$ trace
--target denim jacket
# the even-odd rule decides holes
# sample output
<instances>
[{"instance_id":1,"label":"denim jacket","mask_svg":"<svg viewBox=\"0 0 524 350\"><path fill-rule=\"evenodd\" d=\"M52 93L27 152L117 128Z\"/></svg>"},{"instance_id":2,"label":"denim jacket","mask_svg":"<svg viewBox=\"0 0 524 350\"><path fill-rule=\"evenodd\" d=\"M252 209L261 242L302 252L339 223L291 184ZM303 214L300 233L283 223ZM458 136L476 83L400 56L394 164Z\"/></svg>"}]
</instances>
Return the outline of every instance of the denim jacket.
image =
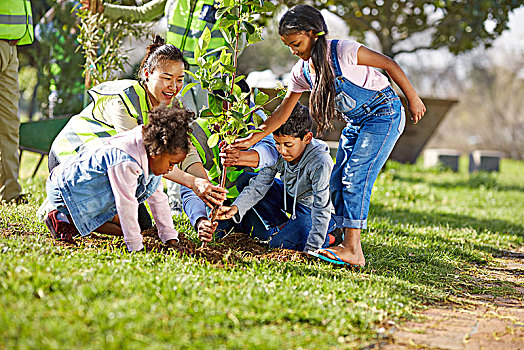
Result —
<instances>
[{"instance_id":1,"label":"denim jacket","mask_svg":"<svg viewBox=\"0 0 524 350\"><path fill-rule=\"evenodd\" d=\"M77 228L82 236L88 235L92 231L111 219L117 214L117 210L114 196L107 173L109 168L123 162L129 161L138 162L127 153L117 148L106 146L101 148L86 151L55 169L53 175L62 193L62 197ZM161 183L161 176L143 174L139 176L135 196L139 204L149 198L156 190Z\"/></svg>"}]
</instances>

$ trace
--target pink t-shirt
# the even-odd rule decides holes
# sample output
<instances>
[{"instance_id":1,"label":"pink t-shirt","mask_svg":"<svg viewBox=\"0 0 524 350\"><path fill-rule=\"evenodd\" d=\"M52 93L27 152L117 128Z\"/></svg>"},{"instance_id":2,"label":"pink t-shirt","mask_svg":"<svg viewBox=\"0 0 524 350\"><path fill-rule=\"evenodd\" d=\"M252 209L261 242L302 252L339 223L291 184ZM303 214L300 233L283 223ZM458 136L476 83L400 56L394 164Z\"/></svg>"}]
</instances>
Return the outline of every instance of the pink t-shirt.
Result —
<instances>
[{"instance_id":1,"label":"pink t-shirt","mask_svg":"<svg viewBox=\"0 0 524 350\"><path fill-rule=\"evenodd\" d=\"M337 47L337 55L342 74L346 78L356 85L370 90L379 91L390 85L387 77L372 67L363 65L358 65L357 52L362 45L354 41L346 40L340 40ZM311 89L303 73L303 60L299 59L292 69L288 90L299 93L311 90ZM333 67L330 56L331 44L332 40L327 40L327 49L329 64ZM315 81L315 74L312 74L310 69L310 74L313 85ZM312 65L311 58L308 63Z\"/></svg>"}]
</instances>

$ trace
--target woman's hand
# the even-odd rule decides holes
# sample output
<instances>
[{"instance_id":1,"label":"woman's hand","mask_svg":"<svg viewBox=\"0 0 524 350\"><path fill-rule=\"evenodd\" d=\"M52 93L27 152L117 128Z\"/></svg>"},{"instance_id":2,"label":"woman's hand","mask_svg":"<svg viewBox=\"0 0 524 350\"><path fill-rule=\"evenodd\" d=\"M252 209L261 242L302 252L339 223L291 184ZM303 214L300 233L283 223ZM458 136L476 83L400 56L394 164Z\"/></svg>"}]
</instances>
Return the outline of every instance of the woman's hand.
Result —
<instances>
[{"instance_id":1,"label":"woman's hand","mask_svg":"<svg viewBox=\"0 0 524 350\"><path fill-rule=\"evenodd\" d=\"M238 214L238 207L235 205L229 207L226 206L220 207L217 215L217 220L226 220L231 219L237 212Z\"/></svg>"},{"instance_id":2,"label":"woman's hand","mask_svg":"<svg viewBox=\"0 0 524 350\"><path fill-rule=\"evenodd\" d=\"M167 247L175 250L182 254L188 255L192 254L192 251L189 249L180 245L180 244L177 240L173 239L166 241L165 244Z\"/></svg>"},{"instance_id":3,"label":"woman's hand","mask_svg":"<svg viewBox=\"0 0 524 350\"><path fill-rule=\"evenodd\" d=\"M212 223L211 221L206 218L200 218L196 226L199 239L203 242L209 242L213 239L213 234L218 226L218 222L216 222Z\"/></svg>"},{"instance_id":4,"label":"woman's hand","mask_svg":"<svg viewBox=\"0 0 524 350\"><path fill-rule=\"evenodd\" d=\"M413 124L417 124L424 115L426 111L426 108L422 100L417 95L409 100L408 99L409 108L412 115L412 116L411 120L415 123Z\"/></svg>"},{"instance_id":5,"label":"woman's hand","mask_svg":"<svg viewBox=\"0 0 524 350\"><path fill-rule=\"evenodd\" d=\"M205 202L209 207L213 207L215 205L220 205L225 201L228 190L218 186L213 185L209 180L203 179L195 176L192 184L191 188L197 196Z\"/></svg>"}]
</instances>

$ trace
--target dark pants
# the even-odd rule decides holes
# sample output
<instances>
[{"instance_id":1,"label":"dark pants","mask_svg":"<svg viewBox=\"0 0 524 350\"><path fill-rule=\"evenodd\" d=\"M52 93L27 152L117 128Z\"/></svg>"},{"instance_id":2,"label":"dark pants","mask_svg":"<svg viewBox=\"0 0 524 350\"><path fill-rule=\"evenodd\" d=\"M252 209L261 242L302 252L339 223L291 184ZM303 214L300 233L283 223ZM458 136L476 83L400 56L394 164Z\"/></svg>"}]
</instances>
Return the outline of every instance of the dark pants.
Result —
<instances>
[{"instance_id":1,"label":"dark pants","mask_svg":"<svg viewBox=\"0 0 524 350\"><path fill-rule=\"evenodd\" d=\"M258 224L256 220L252 221L254 216L246 216L242 219L244 226L250 230L252 236L256 237L262 240L267 240L271 238L269 245L273 248L282 248L303 251L308 239L309 233L312 226L311 213L311 209L299 203L295 203L295 219L289 218L284 209L284 187L282 181L275 179L271 187L266 194L250 211L259 214L255 217L259 222L262 221L264 225ZM237 180L236 185L240 193L249 184L249 180L257 175L254 173L244 173ZM293 198L287 194L285 195L287 213L293 214ZM335 222L332 218L329 223L328 233L334 230L336 226ZM329 239L326 233L326 238L323 247L329 246Z\"/></svg>"}]
</instances>

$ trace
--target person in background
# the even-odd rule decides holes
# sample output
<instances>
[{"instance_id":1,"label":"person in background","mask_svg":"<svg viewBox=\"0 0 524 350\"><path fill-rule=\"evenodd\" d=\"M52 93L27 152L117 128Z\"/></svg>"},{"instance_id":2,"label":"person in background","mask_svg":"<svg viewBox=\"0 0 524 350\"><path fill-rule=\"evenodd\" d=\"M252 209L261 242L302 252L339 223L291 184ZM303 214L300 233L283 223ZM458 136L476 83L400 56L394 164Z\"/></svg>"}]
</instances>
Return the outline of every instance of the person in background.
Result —
<instances>
[{"instance_id":1,"label":"person in background","mask_svg":"<svg viewBox=\"0 0 524 350\"><path fill-rule=\"evenodd\" d=\"M348 40L327 40L328 28L320 11L308 5L298 5L285 12L279 23L280 40L300 59L292 69L288 93L279 106L260 128L264 131L238 141L233 145L244 150L266 134L274 131L288 119L303 91L311 90L310 101L310 112L320 132L330 127L331 120L336 116L342 116L347 123L342 133L330 184L337 226L344 229L344 241L338 246L313 252L319 258L334 264L364 266L365 260L361 244L361 230L367 228L367 219L372 188L377 177L405 126L405 113L399 98L385 75L373 68L383 69L401 89L406 97L415 123L421 119L426 109L404 72L395 61L356 42Z\"/></svg>"},{"instance_id":2,"label":"person in background","mask_svg":"<svg viewBox=\"0 0 524 350\"><path fill-rule=\"evenodd\" d=\"M25 196L21 194L21 187L18 181L19 169L19 135L20 119L18 113L19 92L18 75L18 69L19 63L17 55L17 46L31 44L34 39L34 32L32 19L31 2L27 0L1 0L0 5L0 201L11 201L17 204L26 203Z\"/></svg>"},{"instance_id":3,"label":"person in background","mask_svg":"<svg viewBox=\"0 0 524 350\"><path fill-rule=\"evenodd\" d=\"M174 167L184 159L189 148L190 123L193 119L194 113L176 106L169 107L162 104L151 110L149 123L118 134L108 139L103 147L95 148L86 148L52 170L46 184L47 195L54 209L46 217L45 222L52 236L56 239L74 243L75 236L79 234L83 237L94 231L99 232L99 227L111 222L116 230L120 230L129 251L138 251L144 248L143 241L137 215L139 203L147 200L155 219L161 241L168 246L184 252L185 250L179 246L178 233L174 229L167 196L163 191L161 183L162 175L168 174Z\"/></svg>"}]
</instances>

